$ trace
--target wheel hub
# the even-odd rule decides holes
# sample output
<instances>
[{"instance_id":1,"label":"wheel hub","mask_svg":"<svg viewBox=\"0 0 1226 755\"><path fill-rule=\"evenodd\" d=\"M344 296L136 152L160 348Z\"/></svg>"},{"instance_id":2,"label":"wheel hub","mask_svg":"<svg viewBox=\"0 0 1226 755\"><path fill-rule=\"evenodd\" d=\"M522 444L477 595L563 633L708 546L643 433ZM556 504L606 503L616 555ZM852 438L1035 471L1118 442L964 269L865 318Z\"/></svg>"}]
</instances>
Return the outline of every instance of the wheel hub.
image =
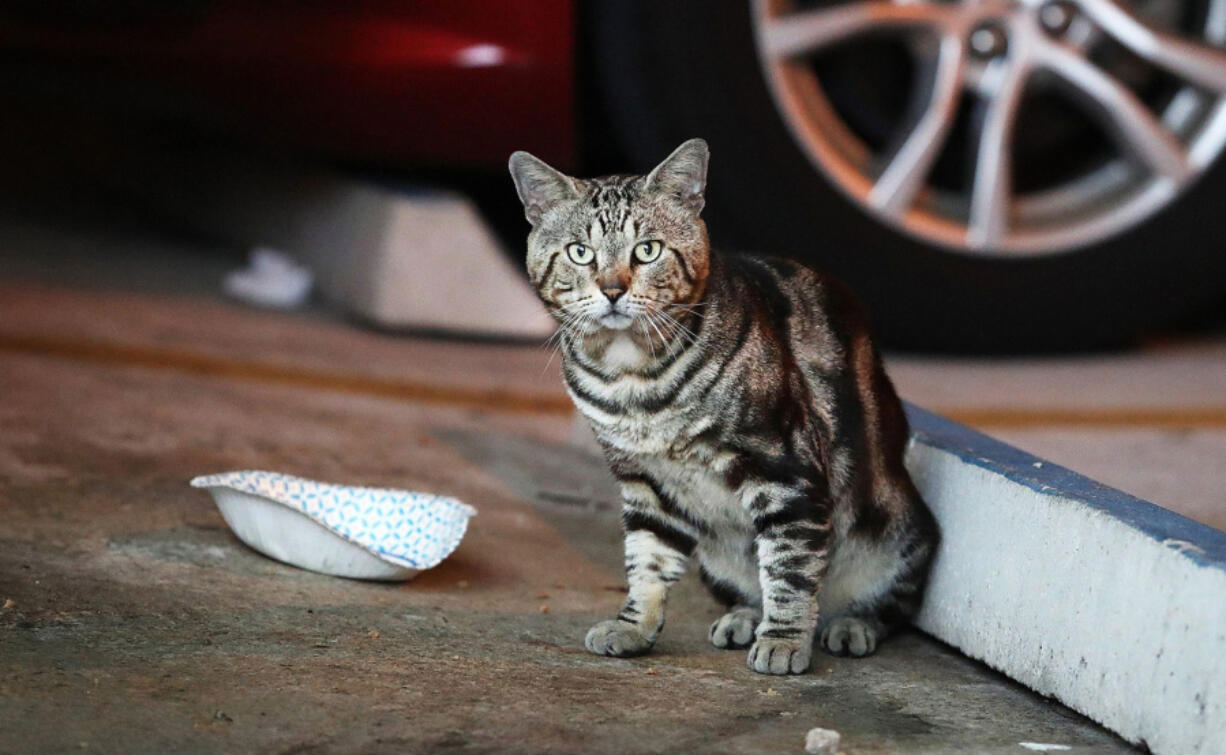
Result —
<instances>
[{"instance_id":1,"label":"wheel hub","mask_svg":"<svg viewBox=\"0 0 1226 755\"><path fill-rule=\"evenodd\" d=\"M800 7L786 0L755 0L754 13L760 58L780 112L805 154L833 183L871 214L918 238L969 254L1004 256L1053 253L1084 246L1122 232L1174 200L1220 155L1226 138L1226 0L1202 0L1207 7L1192 28L1177 27L1182 3L1148 0L1125 4L1116 0L853 0ZM814 63L824 55L889 35L903 39L919 73L907 114L892 126L894 136L884 148L873 146L826 93ZM1061 97L1110 155L1051 185L1036 189L1015 182L1015 152L1028 127L1035 97ZM965 154L970 176L962 187L933 182L933 166L951 155ZM1038 153L1058 170L1070 156ZM1024 168L1037 156L1026 152Z\"/></svg>"}]
</instances>

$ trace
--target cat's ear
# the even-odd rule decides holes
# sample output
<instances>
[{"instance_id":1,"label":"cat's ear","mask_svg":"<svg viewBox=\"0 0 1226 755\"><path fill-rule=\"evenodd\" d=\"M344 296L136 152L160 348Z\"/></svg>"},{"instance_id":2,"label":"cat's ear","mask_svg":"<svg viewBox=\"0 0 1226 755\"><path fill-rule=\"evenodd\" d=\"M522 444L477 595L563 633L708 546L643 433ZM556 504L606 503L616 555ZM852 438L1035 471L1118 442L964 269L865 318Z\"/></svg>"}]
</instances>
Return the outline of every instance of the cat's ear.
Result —
<instances>
[{"instance_id":1,"label":"cat's ear","mask_svg":"<svg viewBox=\"0 0 1226 755\"><path fill-rule=\"evenodd\" d=\"M687 141L681 145L647 176L647 190L671 194L696 215L701 211L705 202L704 196L709 156L709 149L706 141L700 138L695 138Z\"/></svg>"},{"instance_id":2,"label":"cat's ear","mask_svg":"<svg viewBox=\"0 0 1226 755\"><path fill-rule=\"evenodd\" d=\"M509 169L515 184L518 195L523 204L528 221L535 226L549 209L561 202L579 198L579 190L576 180L556 170L538 158L524 151L516 151L509 158Z\"/></svg>"}]
</instances>

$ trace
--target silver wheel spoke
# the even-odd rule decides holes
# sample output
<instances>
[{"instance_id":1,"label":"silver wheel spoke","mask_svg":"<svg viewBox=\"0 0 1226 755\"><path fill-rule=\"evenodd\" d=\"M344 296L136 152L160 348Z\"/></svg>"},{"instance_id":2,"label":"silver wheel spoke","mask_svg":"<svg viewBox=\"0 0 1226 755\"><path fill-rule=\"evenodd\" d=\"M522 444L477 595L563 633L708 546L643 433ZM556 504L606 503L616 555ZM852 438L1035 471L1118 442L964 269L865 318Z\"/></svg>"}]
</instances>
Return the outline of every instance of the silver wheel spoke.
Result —
<instances>
[{"instance_id":1,"label":"silver wheel spoke","mask_svg":"<svg viewBox=\"0 0 1226 755\"><path fill-rule=\"evenodd\" d=\"M1154 28L1136 17L1113 0L1077 0L1083 11L1106 32L1133 52L1152 63L1184 78L1190 82L1220 94L1226 94L1226 52L1206 44L1199 44Z\"/></svg>"},{"instance_id":2,"label":"silver wheel spoke","mask_svg":"<svg viewBox=\"0 0 1226 755\"><path fill-rule=\"evenodd\" d=\"M1025 65L1004 61L994 64L985 76L985 83L992 87L993 93L982 121L977 152L966 243L977 249L991 249L997 246L1008 232L1010 207L1012 203L1012 163L1011 154L1014 131L1029 70Z\"/></svg>"},{"instance_id":3,"label":"silver wheel spoke","mask_svg":"<svg viewBox=\"0 0 1226 755\"><path fill-rule=\"evenodd\" d=\"M941 6L925 2L898 4L884 0L863 0L849 4L799 12L769 18L762 23L759 30L760 45L763 52L770 59L789 59L806 55L848 38L879 29L912 26L942 26L951 16L950 6Z\"/></svg>"},{"instance_id":4,"label":"silver wheel spoke","mask_svg":"<svg viewBox=\"0 0 1226 755\"><path fill-rule=\"evenodd\" d=\"M1160 175L1176 181L1184 181L1190 176L1192 169L1185 149L1181 143L1128 88L1106 74L1095 65L1075 52L1059 44L1045 45L1040 58L1045 67L1090 97L1099 107L1102 113L1121 138L1122 146Z\"/></svg>"},{"instance_id":5,"label":"silver wheel spoke","mask_svg":"<svg viewBox=\"0 0 1226 755\"><path fill-rule=\"evenodd\" d=\"M960 36L946 35L942 40L929 100L914 129L891 159L888 166L869 195L869 202L882 211L895 216L904 213L912 204L942 149L947 135L954 122L959 101L961 97L966 64L965 46Z\"/></svg>"}]
</instances>

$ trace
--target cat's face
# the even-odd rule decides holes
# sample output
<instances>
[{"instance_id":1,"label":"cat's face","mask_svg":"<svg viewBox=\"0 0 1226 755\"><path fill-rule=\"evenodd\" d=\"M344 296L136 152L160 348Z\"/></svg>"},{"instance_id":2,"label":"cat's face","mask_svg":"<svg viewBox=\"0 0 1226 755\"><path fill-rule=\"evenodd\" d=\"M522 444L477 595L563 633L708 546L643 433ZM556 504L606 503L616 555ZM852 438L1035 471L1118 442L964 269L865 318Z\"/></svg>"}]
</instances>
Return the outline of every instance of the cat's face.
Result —
<instances>
[{"instance_id":1,"label":"cat's face","mask_svg":"<svg viewBox=\"0 0 1226 755\"><path fill-rule=\"evenodd\" d=\"M650 338L651 332L670 333L669 322L702 298L710 261L705 226L699 215L703 205L708 149L703 140L690 140L646 176L622 176L585 180L563 175L528 153L518 152L511 156L510 168L532 229L528 241L527 271L539 295L562 326L582 333L625 331L635 337Z\"/></svg>"}]
</instances>

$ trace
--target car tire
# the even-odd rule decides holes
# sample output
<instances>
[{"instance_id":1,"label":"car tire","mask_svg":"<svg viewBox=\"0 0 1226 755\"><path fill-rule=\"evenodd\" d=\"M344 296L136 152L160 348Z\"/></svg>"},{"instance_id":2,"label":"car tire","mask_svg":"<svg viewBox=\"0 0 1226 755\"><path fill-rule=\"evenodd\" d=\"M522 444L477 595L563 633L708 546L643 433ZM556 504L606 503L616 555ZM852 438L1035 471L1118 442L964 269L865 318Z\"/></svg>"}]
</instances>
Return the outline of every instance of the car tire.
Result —
<instances>
[{"instance_id":1,"label":"car tire","mask_svg":"<svg viewBox=\"0 0 1226 755\"><path fill-rule=\"evenodd\" d=\"M706 217L715 248L786 255L831 272L848 282L867 304L882 342L890 347L913 350L988 353L1051 352L1125 345L1142 333L1169 325L1207 308L1226 291L1226 255L1218 238L1226 227L1220 203L1226 187L1226 167L1221 160L1177 200L1131 230L1087 247L1058 254L1002 259L978 257L928 244L884 225L844 196L806 158L775 107L757 57L749 9L744 3L638 0L591 3L585 10L585 39L611 128L636 170L647 170L685 138L706 137L712 149Z\"/></svg>"}]
</instances>

